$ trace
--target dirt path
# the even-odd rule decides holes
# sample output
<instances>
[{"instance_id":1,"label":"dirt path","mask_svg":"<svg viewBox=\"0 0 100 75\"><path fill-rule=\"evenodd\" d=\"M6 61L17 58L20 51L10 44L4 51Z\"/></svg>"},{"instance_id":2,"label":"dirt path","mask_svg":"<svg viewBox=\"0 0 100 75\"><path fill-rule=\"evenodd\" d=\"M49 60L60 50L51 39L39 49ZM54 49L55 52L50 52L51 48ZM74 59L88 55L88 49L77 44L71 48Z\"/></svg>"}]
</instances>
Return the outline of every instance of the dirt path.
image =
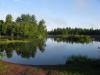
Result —
<instances>
[{"instance_id":1,"label":"dirt path","mask_svg":"<svg viewBox=\"0 0 100 75\"><path fill-rule=\"evenodd\" d=\"M1 72L0 70L0 75L46 75L47 72L45 72L47 71L39 68L37 68L30 66L21 65L9 63L4 63L6 67L7 68L4 68Z\"/></svg>"}]
</instances>

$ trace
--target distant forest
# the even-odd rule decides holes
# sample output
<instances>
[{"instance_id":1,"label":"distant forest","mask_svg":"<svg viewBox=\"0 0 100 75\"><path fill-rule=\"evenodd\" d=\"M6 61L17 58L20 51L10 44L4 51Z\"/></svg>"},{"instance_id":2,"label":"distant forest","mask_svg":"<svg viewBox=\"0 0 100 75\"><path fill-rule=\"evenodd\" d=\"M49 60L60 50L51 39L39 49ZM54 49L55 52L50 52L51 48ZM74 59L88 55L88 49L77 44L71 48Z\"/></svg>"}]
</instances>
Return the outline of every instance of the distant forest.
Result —
<instances>
[{"instance_id":1,"label":"distant forest","mask_svg":"<svg viewBox=\"0 0 100 75\"><path fill-rule=\"evenodd\" d=\"M92 29L94 28L89 29L75 28L58 28L56 29L55 29L51 31L48 32L49 35L100 35L100 29Z\"/></svg>"},{"instance_id":2,"label":"distant forest","mask_svg":"<svg viewBox=\"0 0 100 75\"><path fill-rule=\"evenodd\" d=\"M40 38L44 37L47 33L47 30L45 25L45 21L43 20L37 21L34 15L24 14L22 14L19 18L18 16L14 22L13 19L12 15L9 14L7 15L5 20L0 20L0 36L4 36L17 37L30 37L28 38L33 37Z\"/></svg>"},{"instance_id":3,"label":"distant forest","mask_svg":"<svg viewBox=\"0 0 100 75\"><path fill-rule=\"evenodd\" d=\"M47 31L46 27L45 22L43 19L39 21L37 21L34 15L24 14L23 14L20 16L15 19L17 20L13 20L13 19L12 15L8 14L5 19L6 20L0 20L0 36L4 36L17 37L26 37L31 38L35 37L38 38L42 38L46 36L47 35ZM48 35L100 35L100 29L92 29L94 28L88 29L76 28L72 28L69 27L65 28L59 28L49 31L48 30Z\"/></svg>"}]
</instances>

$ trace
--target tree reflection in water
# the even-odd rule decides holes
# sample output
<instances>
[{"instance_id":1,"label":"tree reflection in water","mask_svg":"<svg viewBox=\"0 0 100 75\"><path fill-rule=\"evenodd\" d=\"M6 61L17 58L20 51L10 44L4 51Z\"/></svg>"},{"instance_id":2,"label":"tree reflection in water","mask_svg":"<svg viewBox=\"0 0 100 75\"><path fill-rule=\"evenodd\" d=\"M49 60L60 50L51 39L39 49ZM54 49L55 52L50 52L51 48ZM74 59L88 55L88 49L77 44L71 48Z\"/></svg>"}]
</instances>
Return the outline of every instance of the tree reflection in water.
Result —
<instances>
[{"instance_id":1,"label":"tree reflection in water","mask_svg":"<svg viewBox=\"0 0 100 75\"><path fill-rule=\"evenodd\" d=\"M18 55L24 58L28 58L33 57L31 58L35 57L36 51L38 48L42 53L45 49L45 45L46 47L45 40L46 39L40 39L42 40L38 39L32 39L31 42L27 43L16 43L4 44L0 44L0 52L6 53L4 54L9 58L11 58L13 54L13 52L14 50L17 54Z\"/></svg>"},{"instance_id":2,"label":"tree reflection in water","mask_svg":"<svg viewBox=\"0 0 100 75\"><path fill-rule=\"evenodd\" d=\"M73 43L77 43L86 44L91 43L93 40L94 39L88 36L68 36L66 37L57 37L53 38L55 37L51 38L55 40L53 41L62 42Z\"/></svg>"},{"instance_id":3,"label":"tree reflection in water","mask_svg":"<svg viewBox=\"0 0 100 75\"><path fill-rule=\"evenodd\" d=\"M40 66L40 68L47 71L47 74L45 75L100 75L100 59L92 59L85 56L73 56L69 57L66 61L66 64L62 65L45 66ZM0 44L0 52L4 52L8 58L11 58L13 56L13 52L14 50L17 54L18 55L22 57L22 58L26 58L28 59L32 57L33 58L34 58L38 48L41 52L44 52L46 44L45 43L46 40L44 39L38 40L40 39L33 39L31 42L27 43L16 43L4 44ZM86 36L84 40L84 38L78 38L72 37L74 38L66 38L68 39L62 38L64 39L60 38L54 38L54 40L58 42L62 42L63 40L63 42L74 43L80 43L82 44L87 43L85 44L92 42L92 39L89 37L86 38ZM81 40L78 40L79 39Z\"/></svg>"}]
</instances>

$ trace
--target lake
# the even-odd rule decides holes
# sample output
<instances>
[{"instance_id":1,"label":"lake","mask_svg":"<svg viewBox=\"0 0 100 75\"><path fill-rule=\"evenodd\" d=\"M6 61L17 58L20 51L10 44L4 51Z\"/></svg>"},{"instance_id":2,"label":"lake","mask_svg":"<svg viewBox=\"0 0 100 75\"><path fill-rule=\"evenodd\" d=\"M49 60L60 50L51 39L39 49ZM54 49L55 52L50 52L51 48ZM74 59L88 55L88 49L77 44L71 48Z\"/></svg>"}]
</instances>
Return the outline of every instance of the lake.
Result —
<instances>
[{"instance_id":1,"label":"lake","mask_svg":"<svg viewBox=\"0 0 100 75\"><path fill-rule=\"evenodd\" d=\"M81 42L70 40L61 40L58 38L47 38L47 39L36 41L38 40L33 40L32 42L28 43L16 43L4 44L0 44L0 51L1 59L4 61L20 64L31 65L62 65L66 64L67 60L72 56L81 56L85 57L83 56L93 59L100 59L100 48L99 50L100 45L100 41L95 39L91 41L86 42L88 41Z\"/></svg>"}]
</instances>

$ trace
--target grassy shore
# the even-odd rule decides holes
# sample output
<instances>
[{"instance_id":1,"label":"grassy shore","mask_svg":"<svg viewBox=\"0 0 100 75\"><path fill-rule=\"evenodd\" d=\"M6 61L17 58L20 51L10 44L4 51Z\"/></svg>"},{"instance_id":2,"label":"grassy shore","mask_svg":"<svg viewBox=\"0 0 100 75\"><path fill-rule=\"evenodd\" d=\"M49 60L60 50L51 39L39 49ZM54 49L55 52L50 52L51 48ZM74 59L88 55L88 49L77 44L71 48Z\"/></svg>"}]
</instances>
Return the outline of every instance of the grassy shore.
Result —
<instances>
[{"instance_id":1,"label":"grassy shore","mask_svg":"<svg viewBox=\"0 0 100 75\"><path fill-rule=\"evenodd\" d=\"M0 39L0 44L4 44L15 43L26 43L30 41L28 40L14 40L4 39Z\"/></svg>"}]
</instances>

